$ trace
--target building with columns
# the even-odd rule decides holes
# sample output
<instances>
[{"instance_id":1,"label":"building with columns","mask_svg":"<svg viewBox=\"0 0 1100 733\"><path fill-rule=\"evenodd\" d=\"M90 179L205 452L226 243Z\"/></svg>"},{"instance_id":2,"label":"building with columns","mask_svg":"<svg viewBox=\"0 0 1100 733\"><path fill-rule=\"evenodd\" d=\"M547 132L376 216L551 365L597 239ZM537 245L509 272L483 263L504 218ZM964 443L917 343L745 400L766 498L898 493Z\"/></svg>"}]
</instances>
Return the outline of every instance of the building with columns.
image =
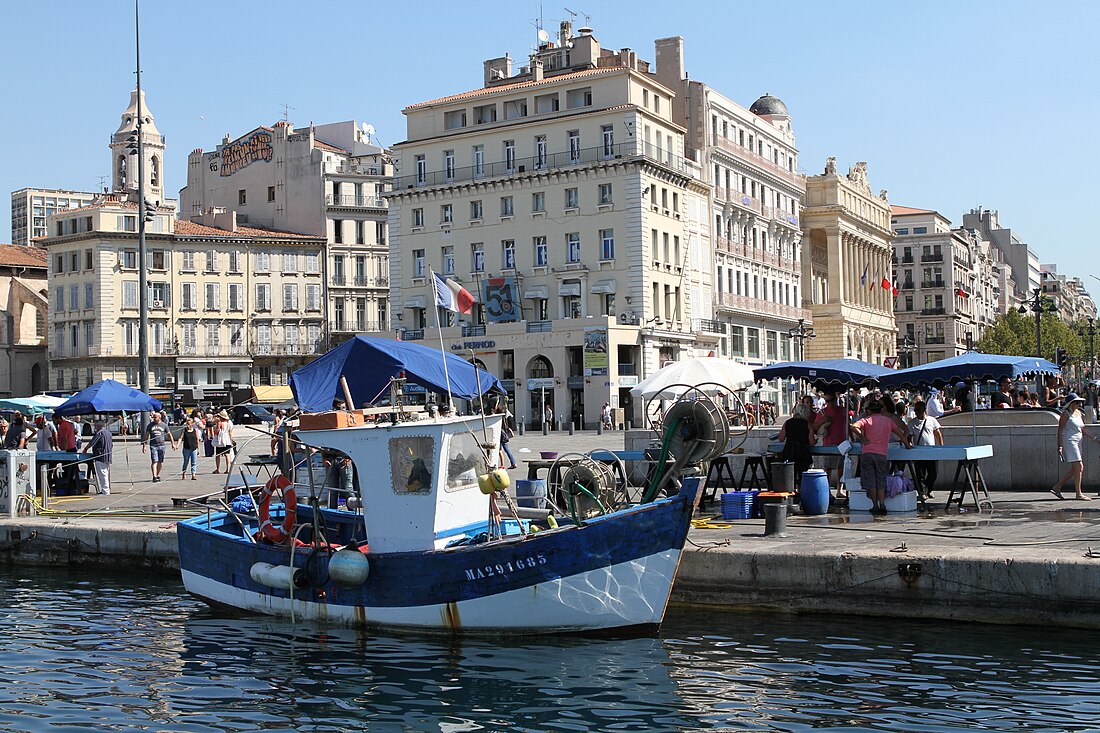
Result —
<instances>
[{"instance_id":1,"label":"building with columns","mask_svg":"<svg viewBox=\"0 0 1100 733\"><path fill-rule=\"evenodd\" d=\"M812 314L816 338L806 342L806 357L816 359L848 357L881 364L886 357L895 355L897 330L893 308L890 212L885 190L878 195L873 194L867 179L867 164L861 161L850 167L846 175L838 173L835 158L828 158L823 174L808 177L805 206L802 213L803 253L803 302Z\"/></svg>"},{"instance_id":2,"label":"building with columns","mask_svg":"<svg viewBox=\"0 0 1100 733\"><path fill-rule=\"evenodd\" d=\"M703 82L687 79L681 36L656 40L656 78L673 92L673 120L685 128L685 143L691 157L699 161L704 178L711 186L707 201L714 257L709 288L713 294L713 331L720 336L718 353L755 365L800 358L792 332L802 321L810 321L811 313L802 307L802 234L798 221L806 189L805 176L797 172L798 163L791 117L784 102L766 93L747 109Z\"/></svg>"},{"instance_id":3,"label":"building with columns","mask_svg":"<svg viewBox=\"0 0 1100 733\"><path fill-rule=\"evenodd\" d=\"M214 207L235 213L238 225L323 237L327 240L324 271L327 342L334 347L359 332L390 331L391 312L389 300L389 262L386 194L393 168L389 152L369 140L373 128L351 121L297 128L287 122L258 127L234 140L227 135L213 151L194 150L188 157L187 185L180 193L182 217L197 217Z\"/></svg>"},{"instance_id":4,"label":"building with columns","mask_svg":"<svg viewBox=\"0 0 1100 733\"><path fill-rule=\"evenodd\" d=\"M406 107L407 140L394 146L400 171L390 195L391 268L394 317L405 338L437 343L436 316L441 320L446 348L479 360L504 380L518 418L536 424L545 401L558 417L594 425L605 401L637 425L641 418L628 390L667 361L717 351L720 335L714 325L713 276L708 185L685 145L683 126L676 121L675 94L631 49L604 50L590 30L564 22L556 42L547 39L516 73L508 56L485 61L483 87ZM462 283L476 298L473 314L456 317L435 309L428 268Z\"/></svg>"}]
</instances>

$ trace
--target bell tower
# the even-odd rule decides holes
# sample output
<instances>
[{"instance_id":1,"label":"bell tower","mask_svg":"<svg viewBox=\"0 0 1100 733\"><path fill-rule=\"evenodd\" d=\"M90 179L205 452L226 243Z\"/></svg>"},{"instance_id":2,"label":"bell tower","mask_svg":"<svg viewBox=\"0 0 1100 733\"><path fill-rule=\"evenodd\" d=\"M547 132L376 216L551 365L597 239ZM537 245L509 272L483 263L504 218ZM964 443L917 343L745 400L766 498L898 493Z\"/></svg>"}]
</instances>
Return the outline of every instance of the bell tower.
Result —
<instances>
[{"instance_id":1,"label":"bell tower","mask_svg":"<svg viewBox=\"0 0 1100 733\"><path fill-rule=\"evenodd\" d=\"M138 123L140 114L145 160L141 163L144 168L144 181L146 200L155 205L161 205L164 200L164 161L165 143L164 138L156 127L155 122L145 103L144 92L139 95L136 90L131 93L130 104L122 115L121 124L111 139L110 147L111 151L112 189L115 193L124 194L131 200L136 202L138 181L137 140Z\"/></svg>"}]
</instances>

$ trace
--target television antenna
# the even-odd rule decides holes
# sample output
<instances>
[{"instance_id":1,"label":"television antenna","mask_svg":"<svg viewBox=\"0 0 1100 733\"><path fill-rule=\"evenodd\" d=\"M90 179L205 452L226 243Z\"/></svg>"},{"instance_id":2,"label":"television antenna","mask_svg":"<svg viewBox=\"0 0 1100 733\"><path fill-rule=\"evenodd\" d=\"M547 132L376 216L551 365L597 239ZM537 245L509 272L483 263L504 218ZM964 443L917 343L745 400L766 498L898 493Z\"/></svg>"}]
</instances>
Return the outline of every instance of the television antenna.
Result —
<instances>
[{"instance_id":1,"label":"television antenna","mask_svg":"<svg viewBox=\"0 0 1100 733\"><path fill-rule=\"evenodd\" d=\"M570 15L575 23L578 15L583 16L585 20L584 25L577 31L583 33L586 32L590 33L593 31L590 27L590 16L582 11L573 11L568 8L563 8Z\"/></svg>"},{"instance_id":2,"label":"television antenna","mask_svg":"<svg viewBox=\"0 0 1100 733\"><path fill-rule=\"evenodd\" d=\"M281 105L283 112L282 118L284 122L289 122L289 111L296 109L288 104L285 102Z\"/></svg>"}]
</instances>

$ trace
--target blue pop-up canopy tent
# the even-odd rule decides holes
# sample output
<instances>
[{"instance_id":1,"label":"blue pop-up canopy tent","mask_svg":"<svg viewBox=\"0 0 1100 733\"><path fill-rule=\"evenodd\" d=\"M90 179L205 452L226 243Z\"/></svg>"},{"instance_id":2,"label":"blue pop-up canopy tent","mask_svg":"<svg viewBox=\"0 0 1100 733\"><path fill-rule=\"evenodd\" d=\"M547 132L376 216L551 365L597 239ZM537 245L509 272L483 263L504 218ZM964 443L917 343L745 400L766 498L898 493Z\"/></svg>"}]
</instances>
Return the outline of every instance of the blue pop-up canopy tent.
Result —
<instances>
[{"instance_id":1,"label":"blue pop-up canopy tent","mask_svg":"<svg viewBox=\"0 0 1100 733\"><path fill-rule=\"evenodd\" d=\"M1042 358L989 354L973 351L892 373L879 379L879 384L885 388L914 388L926 386L942 387L961 381L996 381L1006 377L1011 379L1036 376L1057 375L1062 372L1056 364Z\"/></svg>"},{"instance_id":2,"label":"blue pop-up canopy tent","mask_svg":"<svg viewBox=\"0 0 1100 733\"><path fill-rule=\"evenodd\" d=\"M881 380L883 376L896 374L894 369L854 359L843 359L791 361L777 363L755 369L754 376L756 380L769 380L779 378L805 379L818 388L837 387L841 388L864 386Z\"/></svg>"},{"instance_id":3,"label":"blue pop-up canopy tent","mask_svg":"<svg viewBox=\"0 0 1100 733\"><path fill-rule=\"evenodd\" d=\"M492 390L504 394L504 389L496 377L454 354L445 354L417 343L357 336L295 372L290 379L290 385L299 408L306 411L322 411L331 409L334 399L344 399L339 378L344 377L356 403L373 400L385 391L391 379L403 372L407 380L434 392L472 400Z\"/></svg>"},{"instance_id":4,"label":"blue pop-up canopy tent","mask_svg":"<svg viewBox=\"0 0 1100 733\"><path fill-rule=\"evenodd\" d=\"M162 407L162 402L136 389L114 380L107 379L92 385L78 392L54 409L55 414L66 416L95 413L160 411Z\"/></svg>"}]
</instances>

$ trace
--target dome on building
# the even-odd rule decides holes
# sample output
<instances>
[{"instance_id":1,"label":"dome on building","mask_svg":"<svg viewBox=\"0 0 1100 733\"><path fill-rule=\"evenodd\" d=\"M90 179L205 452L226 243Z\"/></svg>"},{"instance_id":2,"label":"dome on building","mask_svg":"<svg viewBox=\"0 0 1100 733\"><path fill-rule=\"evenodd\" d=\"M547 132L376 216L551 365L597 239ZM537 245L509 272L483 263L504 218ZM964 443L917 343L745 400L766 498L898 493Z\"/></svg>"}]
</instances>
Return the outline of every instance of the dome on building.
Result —
<instances>
[{"instance_id":1,"label":"dome on building","mask_svg":"<svg viewBox=\"0 0 1100 733\"><path fill-rule=\"evenodd\" d=\"M762 116L778 115L789 116L788 108L782 100L767 93L756 100L750 108L750 112L757 115Z\"/></svg>"}]
</instances>

